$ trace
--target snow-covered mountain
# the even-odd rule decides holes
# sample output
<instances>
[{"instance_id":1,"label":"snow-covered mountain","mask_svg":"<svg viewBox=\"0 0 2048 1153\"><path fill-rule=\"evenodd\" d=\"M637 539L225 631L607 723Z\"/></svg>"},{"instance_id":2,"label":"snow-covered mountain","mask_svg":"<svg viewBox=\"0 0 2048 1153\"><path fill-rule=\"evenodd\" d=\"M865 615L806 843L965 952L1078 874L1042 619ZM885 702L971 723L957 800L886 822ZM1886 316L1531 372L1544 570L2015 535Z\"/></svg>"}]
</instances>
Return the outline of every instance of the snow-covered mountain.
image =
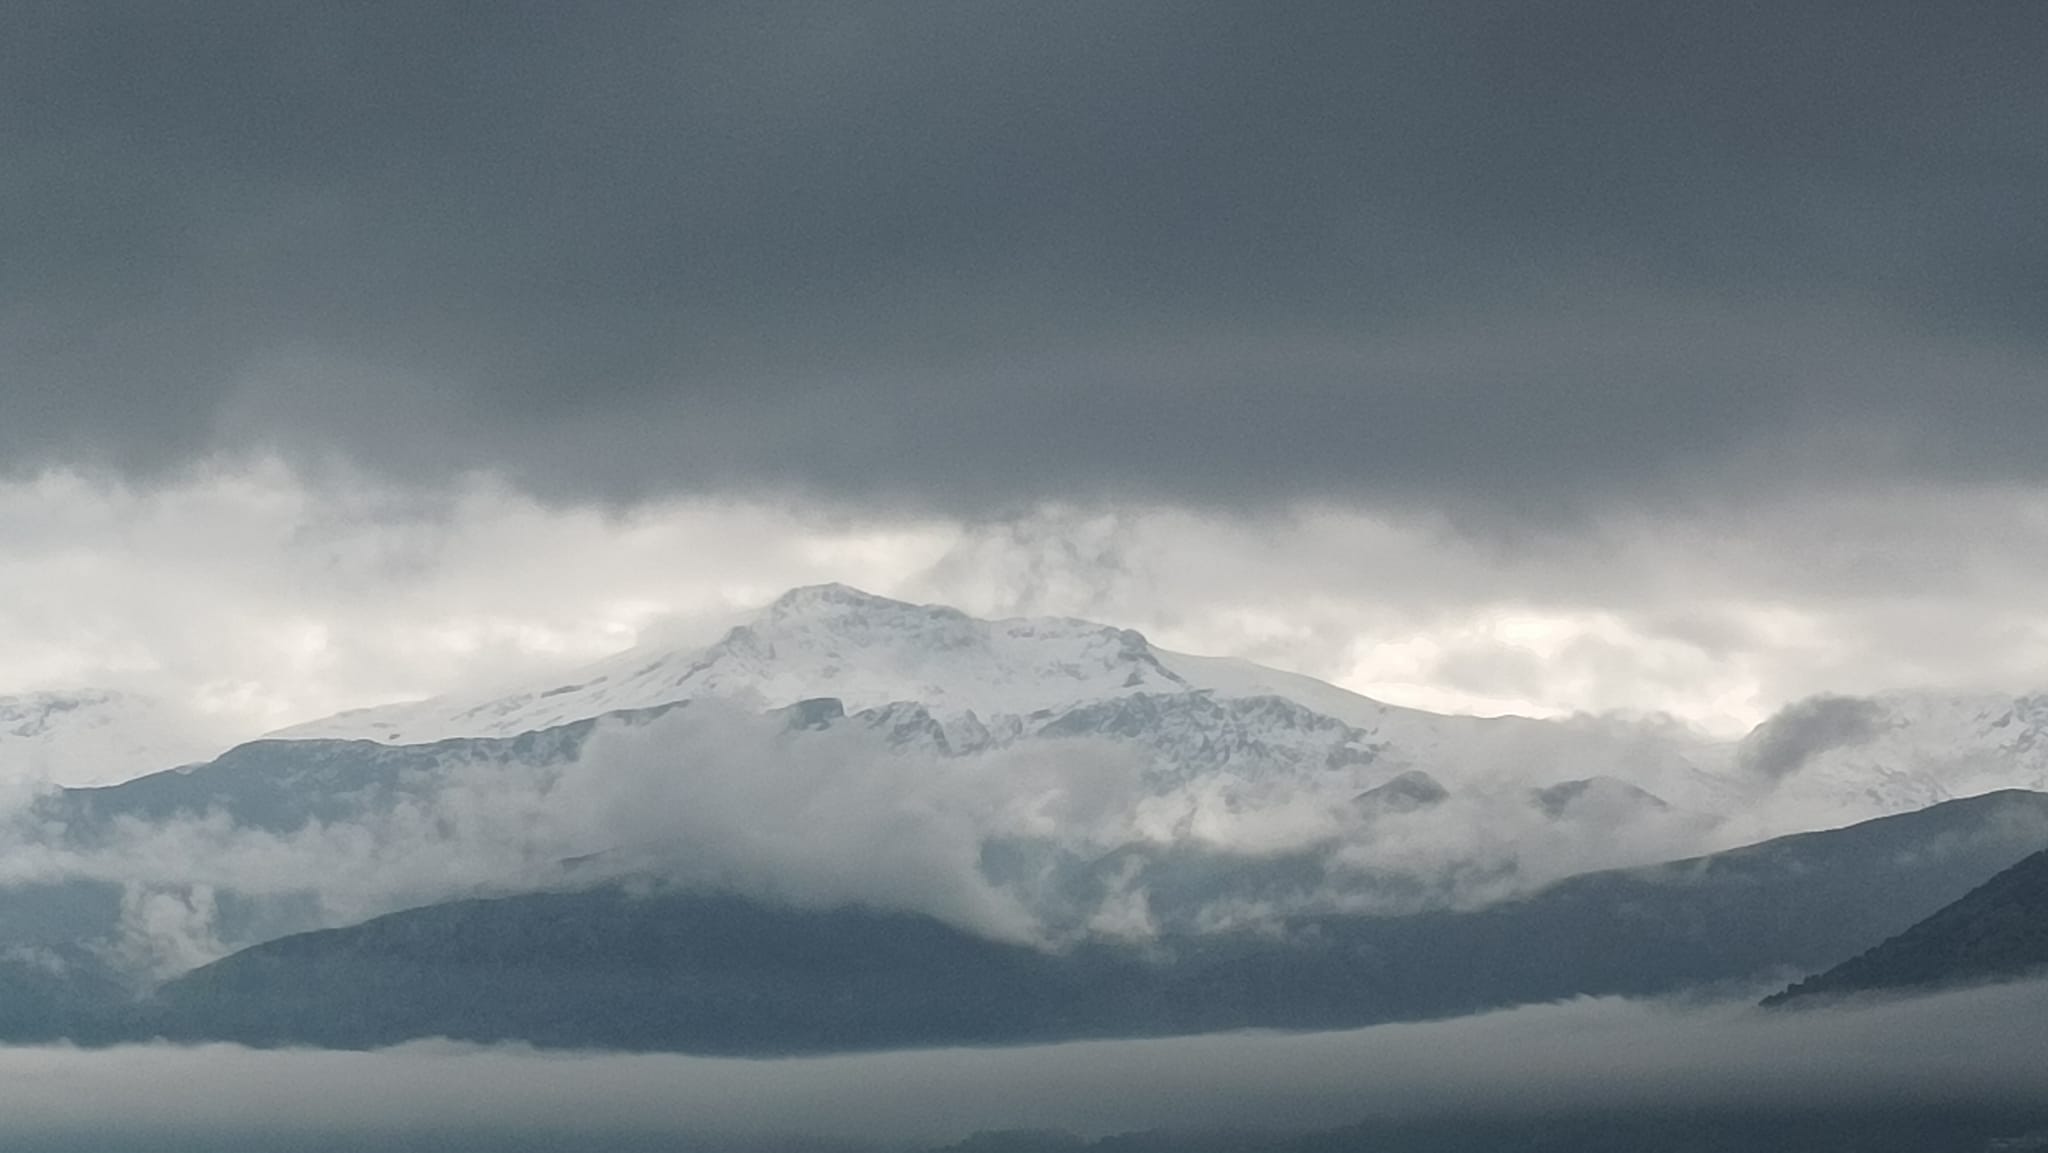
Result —
<instances>
[{"instance_id":1,"label":"snow-covered mountain","mask_svg":"<svg viewBox=\"0 0 2048 1153\"><path fill-rule=\"evenodd\" d=\"M850 712L913 700L938 715L1021 716L1135 694L1189 691L1193 686L1137 633L1077 620L1050 618L981 621L949 608L906 604L835 584L793 590L702 651L636 648L589 666L568 679L484 699L449 698L352 712L282 730L276 737L373 739L388 743L415 743L461 736L507 736L615 711L647 708L684 700L723 699L766 710L821 696L840 699Z\"/></svg>"},{"instance_id":2,"label":"snow-covered mountain","mask_svg":"<svg viewBox=\"0 0 2048 1153\"><path fill-rule=\"evenodd\" d=\"M830 585L792 591L703 648L639 647L572 674L505 691L363 710L288 729L192 770L46 798L29 811L22 837L61 836L21 866L60 885L77 873L96 885L116 947L148 971L256 939L250 909L263 911L262 932L331 924L512 877L553 877L565 860L662 869L692 883L752 886L751 893L920 909L981 932L1061 940L1094 934L1120 938L1263 925L1288 916L1469 906L1529 892L1577 872L1654 863L2005 787L2048 786L2048 705L2039 700L1825 699L1795 704L1741 742L1714 743L1674 723L1607 716L1544 720L1445 716L1393 707L1298 674L1160 649L1132 630L1065 618L988 620ZM185 875L165 876L166 846L211 845ZM64 722L84 705L22 713L24 733ZM229 890L237 919L223 927L212 902Z\"/></svg>"},{"instance_id":3,"label":"snow-covered mountain","mask_svg":"<svg viewBox=\"0 0 2048 1153\"><path fill-rule=\"evenodd\" d=\"M1624 783L1680 810L1733 817L1732 834L1761 836L1897 812L2000 788L2048 789L2048 697L1901 695L1873 698L1823 698L1794 704L1741 741L1717 743L1672 722L1588 716L1551 720L1446 716L1387 705L1317 680L1235 659L1194 656L1158 648L1132 630L1067 618L980 620L949 607L903 603L838 584L794 589L704 649L634 648L568 676L493 695L441 698L345 713L273 733L284 739L345 738L407 745L458 737L505 737L611 713L711 698L765 711L816 698L834 698L871 727L892 727L897 739L961 754L1035 737L1094 736L1141 743L1166 774L1190 778L1218 773L1244 781L1326 774L1331 791L1353 796L1409 772L1424 772L1447 788L1542 789L1586 779Z\"/></svg>"},{"instance_id":4,"label":"snow-covered mountain","mask_svg":"<svg viewBox=\"0 0 2048 1153\"><path fill-rule=\"evenodd\" d=\"M161 701L146 696L102 690L77 690L0 696L0 781L49 781L75 785L108 783L213 757L234 743L193 717Z\"/></svg>"},{"instance_id":5,"label":"snow-covered mountain","mask_svg":"<svg viewBox=\"0 0 2048 1153\"><path fill-rule=\"evenodd\" d=\"M1700 740L1669 725L1586 718L1563 722L1443 716L1387 705L1311 678L1232 659L1193 656L1157 648L1136 631L1063 617L982 621L949 607L904 603L835 584L792 590L703 650L635 648L550 682L486 697L449 697L348 712L270 734L280 739L367 739L389 744L413 744L459 737L505 737L609 713L708 698L766 711L817 698L837 698L848 713L886 709L945 735L950 751L964 752L1024 736L1104 735L1147 741L1182 773L1220 768L1374 766L1366 787L1415 767L1465 780L1495 767L1535 783L1597 775L1622 776L1653 790L1691 791L1699 782L1683 753Z\"/></svg>"},{"instance_id":6,"label":"snow-covered mountain","mask_svg":"<svg viewBox=\"0 0 2048 1153\"><path fill-rule=\"evenodd\" d=\"M1702 737L1668 724L1585 717L1568 721L1450 717L1395 707L1317 680L1241 661L1166 651L1131 630L1061 617L981 621L955 608L903 602L829 583L789 592L706 648L633 648L565 677L487 696L456 696L347 713L273 733L284 739L367 739L395 745L461 737L504 737L613 713L658 709L683 700L721 700L760 712L827 697L866 728L886 730L890 742L957 756L1043 739L1103 739L1138 750L1157 779L1192 783L1206 814L1189 818L1235 845L1225 830L1255 826L1238 815L1292 806L1291 828L1332 825L1309 810L1350 811L1350 798L1406 772L1427 772L1453 789L1526 797L1527 788L1595 776L1621 778L1686 811L1717 813L1736 788L1695 766Z\"/></svg>"}]
</instances>

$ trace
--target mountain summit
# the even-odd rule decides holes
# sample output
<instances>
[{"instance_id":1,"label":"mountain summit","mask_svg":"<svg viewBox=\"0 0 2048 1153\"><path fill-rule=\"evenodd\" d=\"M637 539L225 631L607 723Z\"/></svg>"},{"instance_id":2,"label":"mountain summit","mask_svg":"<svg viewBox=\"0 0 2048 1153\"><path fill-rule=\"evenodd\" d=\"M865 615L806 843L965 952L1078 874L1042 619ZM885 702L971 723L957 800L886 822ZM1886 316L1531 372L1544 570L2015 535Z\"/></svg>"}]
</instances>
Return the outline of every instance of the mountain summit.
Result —
<instances>
[{"instance_id":1,"label":"mountain summit","mask_svg":"<svg viewBox=\"0 0 2048 1153\"><path fill-rule=\"evenodd\" d=\"M470 736L509 736L616 711L651 708L686 700L723 699L761 710L819 697L838 697L851 712L910 700L942 715L1021 716L1135 694L1183 693L1236 680L1257 682L1267 670L1164 653L1135 631L1057 616L983 621L946 606L921 605L880 597L839 583L792 589L702 650L639 646L556 680L481 699L458 696L359 710L289 728L273 735L288 739L344 738L411 743ZM1358 712L1377 713L1375 703L1311 681ZM1194 679L1187 672L1196 668L1222 676Z\"/></svg>"}]
</instances>

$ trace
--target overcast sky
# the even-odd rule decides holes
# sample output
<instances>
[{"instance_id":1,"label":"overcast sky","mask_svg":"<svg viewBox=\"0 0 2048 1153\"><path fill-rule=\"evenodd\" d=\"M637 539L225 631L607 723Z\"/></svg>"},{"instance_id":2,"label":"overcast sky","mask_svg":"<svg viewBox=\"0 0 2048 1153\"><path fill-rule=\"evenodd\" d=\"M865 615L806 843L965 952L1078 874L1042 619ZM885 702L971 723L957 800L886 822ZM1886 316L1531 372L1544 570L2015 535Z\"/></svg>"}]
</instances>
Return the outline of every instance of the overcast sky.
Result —
<instances>
[{"instance_id":1,"label":"overcast sky","mask_svg":"<svg viewBox=\"0 0 2048 1153\"><path fill-rule=\"evenodd\" d=\"M2048 688L2048 452L2048 7L2027 1L1719 3L1610 0L1341 3L332 3L116 1L0 9L0 460L0 691L105 683L178 698L239 732L621 648L654 627L684 637L791 584L830 579L983 611L1077 612L1145 629L1168 646L1253 656L1407 704L1480 711L1661 710L1731 733L1804 694L1907 686Z\"/></svg>"}]
</instances>

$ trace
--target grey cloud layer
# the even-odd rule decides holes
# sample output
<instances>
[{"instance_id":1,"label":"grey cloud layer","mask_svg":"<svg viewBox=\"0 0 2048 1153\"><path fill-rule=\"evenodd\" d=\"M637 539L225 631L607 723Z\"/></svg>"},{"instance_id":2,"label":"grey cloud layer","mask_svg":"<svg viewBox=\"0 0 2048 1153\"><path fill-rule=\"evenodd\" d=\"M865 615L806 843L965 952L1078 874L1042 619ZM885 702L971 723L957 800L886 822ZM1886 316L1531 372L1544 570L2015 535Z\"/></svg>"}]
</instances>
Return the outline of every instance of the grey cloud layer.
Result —
<instances>
[{"instance_id":1,"label":"grey cloud layer","mask_svg":"<svg viewBox=\"0 0 2048 1153\"><path fill-rule=\"evenodd\" d=\"M1166 1128L1299 1129L1344 1124L1367 1116L1546 1115L1576 1110L1705 1109L1730 1106L1831 1108L2041 1101L2048 1090L2037 1047L2048 1018L2048 985L2005 986L1858 1010L1778 1014L1731 1006L1689 1009L1605 999L1535 1007L1444 1022L1308 1035L1248 1034L984 1050L950 1050L775 1061L739 1061L663 1056L568 1055L419 1045L376 1053L308 1052L260 1053L230 1048L0 1049L0 1099L9 1133L123 1135L145 1129L154 1139L359 1130L371 1116L386 1130L481 1129L590 1138L601 1133L824 1133L843 1138L949 1141L979 1129L1059 1126L1090 1133Z\"/></svg>"},{"instance_id":2,"label":"grey cloud layer","mask_svg":"<svg viewBox=\"0 0 2048 1153\"><path fill-rule=\"evenodd\" d=\"M1202 502L1348 493L1533 507L1620 494L1759 450L1776 457L1847 421L1846 452L1889 445L1883 465L1997 476L2037 473L2048 293L2048 157L2034 128L2048 111L2048 13L2026 4L1697 5L1580 0L1570 4L920 5L203 4L19 5L5 13L8 178L0 186L0 367L7 465L89 460L147 472L216 449L276 443L310 461L331 450L410 477L494 467L554 495L611 497L744 486L979 509L1042 496L1141 495Z\"/></svg>"}]
</instances>

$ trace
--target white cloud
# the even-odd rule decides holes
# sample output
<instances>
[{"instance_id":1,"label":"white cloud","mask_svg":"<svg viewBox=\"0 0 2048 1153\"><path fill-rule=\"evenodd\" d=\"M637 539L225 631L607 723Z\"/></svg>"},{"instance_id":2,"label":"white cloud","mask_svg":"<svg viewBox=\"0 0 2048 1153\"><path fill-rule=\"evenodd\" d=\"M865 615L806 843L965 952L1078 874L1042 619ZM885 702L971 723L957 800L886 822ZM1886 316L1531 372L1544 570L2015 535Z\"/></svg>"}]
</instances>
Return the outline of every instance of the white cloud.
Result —
<instances>
[{"instance_id":1,"label":"white cloud","mask_svg":"<svg viewBox=\"0 0 2048 1153\"><path fill-rule=\"evenodd\" d=\"M2048 681L2048 614L2038 606L2038 574L2048 563L2048 493L2020 488L1799 493L1772 507L1704 506L1660 520L1624 516L1503 536L1442 521L1324 505L1230 515L1155 506L1046 508L987 524L826 512L727 500L667 500L620 510L548 506L479 476L440 494L391 487L340 474L309 480L274 464L201 469L147 490L80 473L53 472L0 484L0 693L91 684L160 697L218 745L338 710L498 682L599 657L647 638L689 644L791 585L833 580L982 613L1063 613L1139 628L1167 648L1242 656L1329 679L1382 699L1439 710L1552 716L1613 710L1665 714L1734 736L1784 704L1819 692L1865 693L1909 686L2029 689ZM108 771L58 762L45 771L70 781L106 780Z\"/></svg>"},{"instance_id":2,"label":"white cloud","mask_svg":"<svg viewBox=\"0 0 2048 1153\"><path fill-rule=\"evenodd\" d=\"M86 879L122 887L119 931L103 946L125 972L146 978L184 970L249 942L218 925L219 894L285 904L290 924L261 923L260 935L341 923L490 888L564 884L563 861L585 859L569 879L654 875L688 887L815 909L855 904L917 912L995 939L1056 946L1078 935L1145 936L1166 924L1228 928L1264 925L1285 914L1481 903L1586 869L1651 862L1715 848L1716 825L1681 811L1623 806L1546 816L1529 802L1523 782L1484 773L1432 809L1374 818L1351 800L1382 768L1297 774L1245 764L1197 777L1156 773L1142 745L1101 738L1044 738L957 757L896 746L852 722L820 731L789 730L783 718L704 701L644 722L600 725L574 760L541 764L480 750L454 753L357 814L279 831L238 824L221 810L148 820L126 815L69 829L20 789L0 828L0 887ZM1252 865L1293 854L1296 867L1278 887L1218 862ZM989 866L992 845L1012 863Z\"/></svg>"}]
</instances>

